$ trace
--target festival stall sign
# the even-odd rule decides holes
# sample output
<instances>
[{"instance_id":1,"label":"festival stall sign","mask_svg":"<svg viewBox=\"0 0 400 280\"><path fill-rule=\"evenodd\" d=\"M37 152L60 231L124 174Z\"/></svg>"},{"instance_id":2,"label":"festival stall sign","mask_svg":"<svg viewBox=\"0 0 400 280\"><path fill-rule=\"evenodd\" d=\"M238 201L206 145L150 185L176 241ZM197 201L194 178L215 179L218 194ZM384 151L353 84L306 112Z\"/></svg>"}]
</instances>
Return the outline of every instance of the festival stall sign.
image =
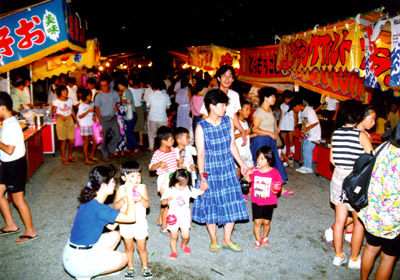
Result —
<instances>
[{"instance_id":1,"label":"festival stall sign","mask_svg":"<svg viewBox=\"0 0 400 280\"><path fill-rule=\"evenodd\" d=\"M277 65L276 65L278 53L279 45L274 45L240 49L240 68L238 74L238 80L258 87L271 86L276 88L282 91L286 89L293 89L293 79L289 76L284 76L281 72L277 70Z\"/></svg>"},{"instance_id":2,"label":"festival stall sign","mask_svg":"<svg viewBox=\"0 0 400 280\"><path fill-rule=\"evenodd\" d=\"M277 68L283 76L289 76L298 84L309 89L340 100L351 99L355 99L368 102L369 98L368 89L365 84L366 63L365 58L365 42L364 33L360 30L370 23L370 18L377 19L385 15L378 11L374 11L365 15L358 15L355 19L350 19L334 24L297 34L281 37L278 53L277 64ZM390 70L390 64L382 66L387 69L381 73ZM383 74L379 79L383 79Z\"/></svg>"},{"instance_id":3,"label":"festival stall sign","mask_svg":"<svg viewBox=\"0 0 400 280\"><path fill-rule=\"evenodd\" d=\"M364 32L365 34L365 85L372 88L380 88L384 91L393 88L395 96L399 96L400 86L400 15L392 18L382 18L371 24L366 27Z\"/></svg>"},{"instance_id":4,"label":"festival stall sign","mask_svg":"<svg viewBox=\"0 0 400 280\"><path fill-rule=\"evenodd\" d=\"M208 45L204 46L196 46L188 47L188 65L196 67L202 69L206 71L213 71L217 69L223 65L230 65L237 69L239 66L240 52L236 50L214 45Z\"/></svg>"},{"instance_id":5,"label":"festival stall sign","mask_svg":"<svg viewBox=\"0 0 400 280\"><path fill-rule=\"evenodd\" d=\"M100 53L98 41L92 39L86 41L86 52L81 53L81 52L76 51L54 56L42 58L34 62L32 68L32 81L35 82L38 80L44 80L45 78L49 78L70 72L72 72L83 67L91 68L95 66L99 65L100 59Z\"/></svg>"},{"instance_id":6,"label":"festival stall sign","mask_svg":"<svg viewBox=\"0 0 400 280\"><path fill-rule=\"evenodd\" d=\"M0 74L30 63L41 58L65 49L82 52L85 52L85 30L80 18L70 7L64 0L54 0L43 2L20 10L9 13L0 17Z\"/></svg>"}]
</instances>

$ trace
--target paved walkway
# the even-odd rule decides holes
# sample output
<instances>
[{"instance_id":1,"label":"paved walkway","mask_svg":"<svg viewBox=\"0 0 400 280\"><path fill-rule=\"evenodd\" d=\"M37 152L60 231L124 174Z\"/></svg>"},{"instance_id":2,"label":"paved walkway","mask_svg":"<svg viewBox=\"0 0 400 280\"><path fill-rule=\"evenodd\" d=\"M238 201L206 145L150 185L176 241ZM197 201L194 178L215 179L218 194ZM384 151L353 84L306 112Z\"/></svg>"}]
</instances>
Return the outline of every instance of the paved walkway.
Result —
<instances>
[{"instance_id":1,"label":"paved walkway","mask_svg":"<svg viewBox=\"0 0 400 280\"><path fill-rule=\"evenodd\" d=\"M193 253L188 256L178 249L178 259L174 261L170 260L169 238L160 234L156 221L159 211L159 198L156 192L156 178L149 176L148 167L151 156L150 152L142 152L134 158L143 165L143 181L148 187L151 204L148 217L149 225L149 236L148 241L149 263L154 275L153 279L359 279L359 271L331 265L335 253L327 249L320 236L323 230L330 226L334 218L334 212L329 205L329 183L327 179L310 174L306 175L299 174L292 168L287 168L289 179L286 187L295 191L295 195L280 198L271 223L270 245L261 249L253 249L254 239L252 222L237 224L233 234L233 240L240 243L244 250L241 254L223 250L218 253L208 252L209 239L205 226L192 223L190 244ZM79 148L73 153L80 161L68 166L62 165L59 152L54 156L45 154L45 162L27 183L26 199L31 208L35 226L39 234L39 239L25 244L15 244L16 235L4 236L0 237L0 279L73 279L63 269L61 258L63 248L68 239L69 234L78 205L77 197L82 186L86 184L89 171L92 167L83 164L83 155ZM124 272L117 275L100 277L104 279L124 279ZM124 157L110 160L117 166L130 158ZM392 279L400 279L400 266L398 262ZM14 218L19 226L24 227L17 213L13 207ZM140 268L140 262L136 251L134 257L135 266ZM221 243L223 231L221 227L217 232ZM124 250L123 241L116 250ZM344 247L345 253L350 255L350 248ZM250 203L246 203L250 214ZM134 278L143 279L140 274ZM5 223L1 219L0 226Z\"/></svg>"}]
</instances>

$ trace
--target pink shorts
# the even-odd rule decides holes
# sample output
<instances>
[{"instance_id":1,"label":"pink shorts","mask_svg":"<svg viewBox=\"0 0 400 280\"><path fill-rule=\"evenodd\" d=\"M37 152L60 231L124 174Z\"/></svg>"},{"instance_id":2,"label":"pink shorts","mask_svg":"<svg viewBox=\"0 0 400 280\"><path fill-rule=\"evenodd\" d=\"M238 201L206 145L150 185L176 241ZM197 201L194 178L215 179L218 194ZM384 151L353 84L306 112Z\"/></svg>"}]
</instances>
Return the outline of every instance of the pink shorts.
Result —
<instances>
[{"instance_id":1,"label":"pink shorts","mask_svg":"<svg viewBox=\"0 0 400 280\"><path fill-rule=\"evenodd\" d=\"M190 208L186 208L188 209L180 209L179 211L175 211L170 209L168 211L168 215L172 214L176 216L177 220L175 224L173 225L168 225L167 223L167 229L171 231L177 231L181 228L185 229L189 229L191 224L191 215Z\"/></svg>"}]
</instances>

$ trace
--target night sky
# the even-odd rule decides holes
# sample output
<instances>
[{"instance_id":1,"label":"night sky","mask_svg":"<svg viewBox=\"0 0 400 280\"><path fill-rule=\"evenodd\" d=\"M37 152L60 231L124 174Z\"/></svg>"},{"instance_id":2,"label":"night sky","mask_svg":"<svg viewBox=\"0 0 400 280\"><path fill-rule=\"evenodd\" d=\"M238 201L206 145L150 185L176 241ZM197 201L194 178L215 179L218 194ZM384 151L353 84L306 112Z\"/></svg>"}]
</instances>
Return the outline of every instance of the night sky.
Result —
<instances>
[{"instance_id":1,"label":"night sky","mask_svg":"<svg viewBox=\"0 0 400 280\"><path fill-rule=\"evenodd\" d=\"M115 0L104 2L96 0L72 0L71 6L80 16L88 22L88 37L95 37L99 39L102 56L124 52L137 52L144 51L150 45L153 50L162 51L173 50L183 52L186 47L191 46L213 44L235 49L274 44L274 35L286 35L312 29L317 24L322 26L355 16L359 13L365 13L382 6L387 8L383 11L393 15L400 12L400 0L343 0L319 1L309 0L241 1L176 1L126 0ZM37 0L11 1L5 0L0 5L1 13L38 2Z\"/></svg>"}]
</instances>

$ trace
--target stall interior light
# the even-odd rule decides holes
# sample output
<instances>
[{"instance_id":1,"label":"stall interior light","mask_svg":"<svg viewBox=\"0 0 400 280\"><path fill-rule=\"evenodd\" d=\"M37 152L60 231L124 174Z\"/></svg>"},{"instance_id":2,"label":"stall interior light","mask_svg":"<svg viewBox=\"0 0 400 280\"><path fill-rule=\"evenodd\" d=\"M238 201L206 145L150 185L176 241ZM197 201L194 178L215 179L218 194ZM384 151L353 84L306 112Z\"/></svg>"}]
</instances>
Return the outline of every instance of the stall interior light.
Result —
<instances>
[{"instance_id":1,"label":"stall interior light","mask_svg":"<svg viewBox=\"0 0 400 280\"><path fill-rule=\"evenodd\" d=\"M152 67L152 62L149 62L148 67Z\"/></svg>"},{"instance_id":2,"label":"stall interior light","mask_svg":"<svg viewBox=\"0 0 400 280\"><path fill-rule=\"evenodd\" d=\"M99 71L103 71L104 69L104 67L103 66L99 66Z\"/></svg>"},{"instance_id":3,"label":"stall interior light","mask_svg":"<svg viewBox=\"0 0 400 280\"><path fill-rule=\"evenodd\" d=\"M106 67L110 67L110 63L107 61L105 64Z\"/></svg>"},{"instance_id":4,"label":"stall interior light","mask_svg":"<svg viewBox=\"0 0 400 280\"><path fill-rule=\"evenodd\" d=\"M138 67L139 69L143 67L142 66L141 64L138 64Z\"/></svg>"},{"instance_id":5,"label":"stall interior light","mask_svg":"<svg viewBox=\"0 0 400 280\"><path fill-rule=\"evenodd\" d=\"M182 65L182 68L185 69L189 66L185 63L185 64Z\"/></svg>"}]
</instances>

